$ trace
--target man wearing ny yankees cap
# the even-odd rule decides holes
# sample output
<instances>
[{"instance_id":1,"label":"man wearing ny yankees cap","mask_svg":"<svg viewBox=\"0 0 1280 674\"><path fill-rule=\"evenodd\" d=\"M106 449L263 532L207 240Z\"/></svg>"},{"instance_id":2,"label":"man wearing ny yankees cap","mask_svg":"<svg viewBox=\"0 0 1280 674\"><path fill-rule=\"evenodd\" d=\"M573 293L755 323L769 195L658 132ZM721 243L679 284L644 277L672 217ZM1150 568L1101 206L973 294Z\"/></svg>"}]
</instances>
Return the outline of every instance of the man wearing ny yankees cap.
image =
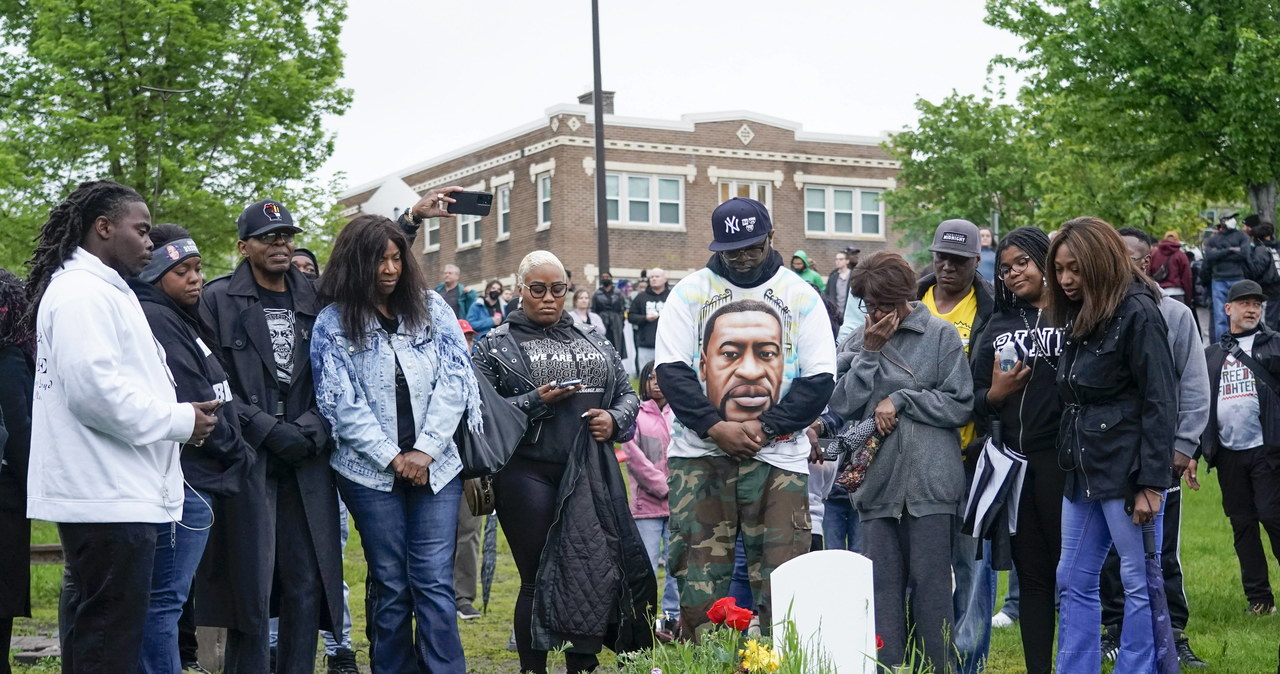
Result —
<instances>
[{"instance_id":1,"label":"man wearing ny yankees cap","mask_svg":"<svg viewBox=\"0 0 1280 674\"><path fill-rule=\"evenodd\" d=\"M715 599L727 596L734 566L735 544L741 532L762 633L771 626L769 576L779 565L809 550L811 529L806 493L810 443L804 430L820 415L834 388L835 345L825 307L817 291L787 267L772 246L773 228L769 212L759 201L735 197L717 207L711 217L714 238L707 266L683 278L670 293L657 324L655 367L658 380L676 417L668 450L670 522L673 533L669 568L681 581L681 634L693 638Z\"/></svg>"}]
</instances>

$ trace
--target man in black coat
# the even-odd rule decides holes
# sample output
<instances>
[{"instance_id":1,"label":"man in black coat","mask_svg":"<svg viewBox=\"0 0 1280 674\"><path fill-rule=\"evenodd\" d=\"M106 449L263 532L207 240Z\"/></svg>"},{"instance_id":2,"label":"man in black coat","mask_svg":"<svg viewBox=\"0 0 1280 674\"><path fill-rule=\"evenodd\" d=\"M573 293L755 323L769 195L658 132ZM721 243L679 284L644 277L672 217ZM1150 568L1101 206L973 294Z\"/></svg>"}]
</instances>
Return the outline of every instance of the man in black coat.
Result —
<instances>
[{"instance_id":1,"label":"man in black coat","mask_svg":"<svg viewBox=\"0 0 1280 674\"><path fill-rule=\"evenodd\" d=\"M1235 283L1245 278L1247 274L1248 258L1251 251L1251 241L1249 235L1235 228L1233 219L1218 225L1216 232L1204 244L1204 271L1208 277L1207 283L1211 294L1211 310L1210 341L1216 341L1228 332L1228 322L1224 310L1229 289Z\"/></svg>"},{"instance_id":2,"label":"man in black coat","mask_svg":"<svg viewBox=\"0 0 1280 674\"><path fill-rule=\"evenodd\" d=\"M605 326L605 336L625 363L627 358L627 354L624 335L624 314L626 307L626 299L615 288L611 274L607 272L602 272L599 279L600 287L593 293L590 310L598 314L601 318Z\"/></svg>"},{"instance_id":3,"label":"man in black coat","mask_svg":"<svg viewBox=\"0 0 1280 674\"><path fill-rule=\"evenodd\" d=\"M336 489L328 462L331 449L330 428L316 408L309 354L312 326L321 307L310 279L291 265L294 234L300 231L284 206L269 199L250 205L238 219L239 250L244 259L232 274L208 283L201 307L229 376L245 441L259 453L259 460L240 494L222 501L197 581L197 623L227 627L226 673L260 674L269 670L268 619L273 613L281 617L276 671L282 674L313 673L318 630L335 626L342 616L342 576Z\"/></svg>"}]
</instances>

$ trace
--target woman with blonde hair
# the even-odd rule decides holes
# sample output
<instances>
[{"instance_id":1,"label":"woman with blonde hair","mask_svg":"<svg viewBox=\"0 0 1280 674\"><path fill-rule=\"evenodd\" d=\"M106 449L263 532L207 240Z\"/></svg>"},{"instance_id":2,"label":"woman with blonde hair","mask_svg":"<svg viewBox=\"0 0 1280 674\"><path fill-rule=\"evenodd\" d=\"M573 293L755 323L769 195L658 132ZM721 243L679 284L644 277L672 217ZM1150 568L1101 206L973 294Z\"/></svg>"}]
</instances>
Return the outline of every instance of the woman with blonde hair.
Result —
<instances>
[{"instance_id":1,"label":"woman with blonde hair","mask_svg":"<svg viewBox=\"0 0 1280 674\"><path fill-rule=\"evenodd\" d=\"M1121 558L1121 577L1126 596L1125 618L1115 671L1154 672L1155 644L1144 564L1143 528L1152 526L1158 540L1163 493L1169 484L1177 409L1177 384L1165 324L1158 308L1160 289L1133 265L1123 240L1108 222L1086 216L1065 223L1047 251L1053 272L1048 278L1049 299L1046 314L1051 324L1062 327L1066 336L1056 380L1065 407L1058 439L1059 465L1068 470L1063 505L1061 554L1057 574L1060 607L1057 670L1075 673L1100 672L1101 662L1099 576L1106 554L1113 544Z\"/></svg>"}]
</instances>

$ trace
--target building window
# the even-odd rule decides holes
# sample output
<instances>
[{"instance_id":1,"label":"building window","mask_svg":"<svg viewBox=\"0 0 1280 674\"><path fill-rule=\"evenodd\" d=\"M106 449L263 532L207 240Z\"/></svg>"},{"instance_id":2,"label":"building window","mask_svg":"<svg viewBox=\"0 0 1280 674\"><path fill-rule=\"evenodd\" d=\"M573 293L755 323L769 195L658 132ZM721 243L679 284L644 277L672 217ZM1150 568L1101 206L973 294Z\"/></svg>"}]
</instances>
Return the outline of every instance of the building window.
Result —
<instances>
[{"instance_id":1,"label":"building window","mask_svg":"<svg viewBox=\"0 0 1280 674\"><path fill-rule=\"evenodd\" d=\"M879 237L884 236L881 191L868 189L812 186L805 188L805 230L807 234L828 234Z\"/></svg>"},{"instance_id":2,"label":"building window","mask_svg":"<svg viewBox=\"0 0 1280 674\"><path fill-rule=\"evenodd\" d=\"M424 252L437 251L440 247L440 237L439 233L440 227L440 219L433 217L426 220L423 227L425 236L424 241Z\"/></svg>"},{"instance_id":3,"label":"building window","mask_svg":"<svg viewBox=\"0 0 1280 674\"><path fill-rule=\"evenodd\" d=\"M500 241L510 238L510 198L511 188L508 186L498 188L496 196L497 200L497 234L496 239Z\"/></svg>"},{"instance_id":4,"label":"building window","mask_svg":"<svg viewBox=\"0 0 1280 674\"><path fill-rule=\"evenodd\" d=\"M480 216L461 214L457 216L457 248L460 249L477 246L481 243L480 232Z\"/></svg>"},{"instance_id":5,"label":"building window","mask_svg":"<svg viewBox=\"0 0 1280 674\"><path fill-rule=\"evenodd\" d=\"M655 225L677 227L683 227L683 187L680 179L646 175L616 174L606 174L606 194L607 218L610 224L629 225Z\"/></svg>"},{"instance_id":6,"label":"building window","mask_svg":"<svg viewBox=\"0 0 1280 674\"><path fill-rule=\"evenodd\" d=\"M734 197L741 197L753 199L765 205L767 209L772 209L771 202L771 184L767 182L751 181L725 180L719 180L720 202L722 203Z\"/></svg>"},{"instance_id":7,"label":"building window","mask_svg":"<svg viewBox=\"0 0 1280 674\"><path fill-rule=\"evenodd\" d=\"M539 176L537 181L538 187L538 229L543 229L548 228L551 224L551 175L547 173Z\"/></svg>"}]
</instances>

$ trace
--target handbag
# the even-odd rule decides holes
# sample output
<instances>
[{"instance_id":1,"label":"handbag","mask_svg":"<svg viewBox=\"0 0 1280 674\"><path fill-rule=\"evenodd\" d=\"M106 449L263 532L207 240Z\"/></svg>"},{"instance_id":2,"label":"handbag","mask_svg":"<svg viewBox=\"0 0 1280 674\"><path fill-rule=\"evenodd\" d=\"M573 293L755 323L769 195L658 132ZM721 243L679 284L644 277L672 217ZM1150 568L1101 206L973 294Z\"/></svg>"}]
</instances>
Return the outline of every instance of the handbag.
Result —
<instances>
[{"instance_id":1,"label":"handbag","mask_svg":"<svg viewBox=\"0 0 1280 674\"><path fill-rule=\"evenodd\" d=\"M478 431L473 431L469 422L470 411L465 412L453 436L463 467L460 475L464 480L489 476L499 471L509 460L526 431L528 424L528 416L508 402L493 386L483 374L476 372L482 418L482 428Z\"/></svg>"},{"instance_id":2,"label":"handbag","mask_svg":"<svg viewBox=\"0 0 1280 674\"><path fill-rule=\"evenodd\" d=\"M464 491L464 496L468 509L472 515L478 517L492 514L495 509L495 496L493 486L492 476L484 476L465 480L463 485Z\"/></svg>"},{"instance_id":3,"label":"handbag","mask_svg":"<svg viewBox=\"0 0 1280 674\"><path fill-rule=\"evenodd\" d=\"M865 478L866 472L883 442L884 437L877 432L874 417L853 425L832 442L824 454L827 459L841 459L839 474L835 483L851 495L859 489Z\"/></svg>"}]
</instances>

